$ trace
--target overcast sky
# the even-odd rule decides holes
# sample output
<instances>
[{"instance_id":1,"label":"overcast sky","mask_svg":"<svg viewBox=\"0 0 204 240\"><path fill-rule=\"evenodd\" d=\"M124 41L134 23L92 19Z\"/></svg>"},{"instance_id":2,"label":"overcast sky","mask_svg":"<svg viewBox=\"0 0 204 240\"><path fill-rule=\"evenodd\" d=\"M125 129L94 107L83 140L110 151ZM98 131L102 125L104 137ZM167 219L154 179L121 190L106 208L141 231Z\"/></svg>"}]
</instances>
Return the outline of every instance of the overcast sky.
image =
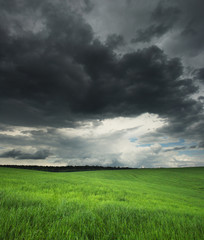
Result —
<instances>
[{"instance_id":1,"label":"overcast sky","mask_svg":"<svg viewBox=\"0 0 204 240\"><path fill-rule=\"evenodd\" d=\"M173 167L204 166L204 30L203 0L103 0L0 0L0 164L53 165L89 165L143 167Z\"/></svg>"}]
</instances>

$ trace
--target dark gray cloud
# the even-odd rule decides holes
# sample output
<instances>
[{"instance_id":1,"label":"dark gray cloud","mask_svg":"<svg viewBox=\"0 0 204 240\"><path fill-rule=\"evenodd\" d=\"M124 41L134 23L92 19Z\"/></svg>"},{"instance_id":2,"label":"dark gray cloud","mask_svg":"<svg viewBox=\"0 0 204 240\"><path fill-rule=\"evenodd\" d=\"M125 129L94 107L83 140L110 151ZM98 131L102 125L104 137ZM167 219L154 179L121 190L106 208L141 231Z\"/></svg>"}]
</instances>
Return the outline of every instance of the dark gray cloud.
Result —
<instances>
[{"instance_id":1,"label":"dark gray cloud","mask_svg":"<svg viewBox=\"0 0 204 240\"><path fill-rule=\"evenodd\" d=\"M185 147L173 147L175 148L166 149L165 152L174 151L185 150L187 148Z\"/></svg>"},{"instance_id":2,"label":"dark gray cloud","mask_svg":"<svg viewBox=\"0 0 204 240\"><path fill-rule=\"evenodd\" d=\"M174 31L173 37L165 46L166 50L170 53L178 56L180 55L185 56L186 62L188 62L188 59L192 58L191 62L189 62L193 64L196 56L203 55L204 47L203 38L204 40L204 34L202 30L203 28L203 13L202 9L204 8L204 1L200 0L182 0L180 1L173 1L177 7L181 12L178 23L174 27L173 31ZM197 60L197 64L202 64L202 60L198 61ZM202 57L199 58L202 59Z\"/></svg>"},{"instance_id":3,"label":"dark gray cloud","mask_svg":"<svg viewBox=\"0 0 204 240\"><path fill-rule=\"evenodd\" d=\"M155 37L160 37L166 33L169 29L169 26L166 26L162 24L158 25L152 25L145 29L141 29L137 30L137 36L131 40L132 43L143 42L149 42Z\"/></svg>"},{"instance_id":4,"label":"dark gray cloud","mask_svg":"<svg viewBox=\"0 0 204 240\"><path fill-rule=\"evenodd\" d=\"M154 23L152 24L146 28L142 29L138 29L137 32L136 37L132 39L132 42L149 42L155 37L160 37L162 36L170 30L171 30L174 25L177 21L181 12L177 7L173 6L167 6L166 7L165 2L160 1L154 11L152 13L150 20L150 21Z\"/></svg>"},{"instance_id":5,"label":"dark gray cloud","mask_svg":"<svg viewBox=\"0 0 204 240\"><path fill-rule=\"evenodd\" d=\"M90 12L94 7L94 5L92 1L90 0L84 0L85 7L82 9L86 12Z\"/></svg>"},{"instance_id":6,"label":"dark gray cloud","mask_svg":"<svg viewBox=\"0 0 204 240\"><path fill-rule=\"evenodd\" d=\"M188 147L191 149L194 149L198 147L194 145L192 146Z\"/></svg>"},{"instance_id":7,"label":"dark gray cloud","mask_svg":"<svg viewBox=\"0 0 204 240\"><path fill-rule=\"evenodd\" d=\"M132 47L136 49L154 44L160 46L172 57L181 56L186 66L202 67L203 63L204 40L203 29L203 12L204 4L203 0L175 0L169 1L163 0L129 1L117 0L113 1L103 0L93 0L95 5L93 9L86 18L92 24L94 31L104 39L110 34L115 33L123 36L127 44L133 39L135 42ZM129 46L127 48L129 51Z\"/></svg>"},{"instance_id":8,"label":"dark gray cloud","mask_svg":"<svg viewBox=\"0 0 204 240\"><path fill-rule=\"evenodd\" d=\"M123 36L115 34L111 34L110 36L109 34L106 40L106 45L111 48L113 49L117 49L119 47L124 45L125 43Z\"/></svg>"},{"instance_id":9,"label":"dark gray cloud","mask_svg":"<svg viewBox=\"0 0 204 240\"><path fill-rule=\"evenodd\" d=\"M46 159L49 155L50 157L50 152L47 150L41 150L34 152L36 153L31 153L21 152L23 151L13 149L13 150L8 151L1 154L0 153L0 158L13 158L19 160L31 159L33 160Z\"/></svg>"},{"instance_id":10,"label":"dark gray cloud","mask_svg":"<svg viewBox=\"0 0 204 240\"><path fill-rule=\"evenodd\" d=\"M135 38L133 38L133 42L150 42L154 38L162 38L163 34L167 34L168 39L164 42L163 46L166 51L172 55L181 55L186 57L184 58L192 58L202 53L204 49L203 38L204 40L203 27L203 14L204 2L201 0L184 0L178 1L160 1L156 7L156 8L152 10L149 20L145 27L138 29Z\"/></svg>"},{"instance_id":11,"label":"dark gray cloud","mask_svg":"<svg viewBox=\"0 0 204 240\"><path fill-rule=\"evenodd\" d=\"M200 142L199 146L200 148L204 148L204 141Z\"/></svg>"},{"instance_id":12,"label":"dark gray cloud","mask_svg":"<svg viewBox=\"0 0 204 240\"><path fill-rule=\"evenodd\" d=\"M196 149L198 146L193 145L189 147L185 146L171 148L164 150L165 152L176 151L184 150L189 149Z\"/></svg>"},{"instance_id":13,"label":"dark gray cloud","mask_svg":"<svg viewBox=\"0 0 204 240\"><path fill-rule=\"evenodd\" d=\"M201 69L197 69L194 71L195 75L195 79L197 79L202 83L204 83L204 68L199 68Z\"/></svg>"},{"instance_id":14,"label":"dark gray cloud","mask_svg":"<svg viewBox=\"0 0 204 240\"><path fill-rule=\"evenodd\" d=\"M170 122L168 128L162 129L164 133L178 134L196 138L201 142L203 134L202 107L201 102L191 99L191 95L197 92L198 88L194 84L192 79L183 78L183 67L180 58L169 58L158 46L152 46L118 56L113 50L123 43L123 36L115 34L110 35L105 43L96 38L90 25L85 22L81 15L66 4L55 1L0 1L1 5L0 37L0 112L1 116L0 120L2 124L28 126L50 126L54 127L75 126L76 120L92 119L119 116L129 116L138 115L146 112L158 114L162 117L168 118ZM172 28L180 18L182 3L178 6L171 6L160 3L152 12L151 19L155 23L142 30L145 35L140 37L149 41L154 36L161 36ZM190 28L194 29L197 25L201 26L199 12L197 21L187 24L179 36L183 38ZM92 6L91 1L85 1L87 6ZM202 39L200 31L197 39ZM69 142L61 141L62 145ZM184 8L185 13L190 10ZM32 134L44 134L36 132ZM80 141L76 141L80 147Z\"/></svg>"}]
</instances>

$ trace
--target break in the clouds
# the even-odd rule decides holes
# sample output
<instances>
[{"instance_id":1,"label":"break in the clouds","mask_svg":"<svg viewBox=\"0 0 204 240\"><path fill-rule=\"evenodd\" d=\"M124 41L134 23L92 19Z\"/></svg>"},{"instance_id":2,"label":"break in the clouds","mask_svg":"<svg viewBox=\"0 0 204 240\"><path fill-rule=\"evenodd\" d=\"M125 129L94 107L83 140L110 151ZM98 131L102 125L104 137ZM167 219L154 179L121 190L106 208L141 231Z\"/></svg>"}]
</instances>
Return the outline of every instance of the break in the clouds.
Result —
<instances>
[{"instance_id":1,"label":"break in the clouds","mask_svg":"<svg viewBox=\"0 0 204 240\"><path fill-rule=\"evenodd\" d=\"M202 12L203 0L161 1L146 1L96 0L60 1L55 0L35 1L0 1L0 144L0 162L5 163L23 163L38 164L71 165L96 165L142 167L159 167L194 166L203 165L204 122L203 117L203 49L203 16Z\"/></svg>"}]
</instances>

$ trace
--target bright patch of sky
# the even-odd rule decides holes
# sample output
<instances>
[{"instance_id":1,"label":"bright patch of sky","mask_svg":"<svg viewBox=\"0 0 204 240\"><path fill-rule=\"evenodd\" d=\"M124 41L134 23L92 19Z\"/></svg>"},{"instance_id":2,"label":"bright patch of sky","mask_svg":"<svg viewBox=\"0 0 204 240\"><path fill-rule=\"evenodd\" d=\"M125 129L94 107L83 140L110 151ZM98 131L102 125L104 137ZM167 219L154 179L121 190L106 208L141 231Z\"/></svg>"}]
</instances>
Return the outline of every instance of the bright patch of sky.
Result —
<instances>
[{"instance_id":1,"label":"bright patch of sky","mask_svg":"<svg viewBox=\"0 0 204 240\"><path fill-rule=\"evenodd\" d=\"M185 144L185 140L184 139L180 139L180 140L176 142L172 142L162 143L161 144L162 147L167 147L180 146L184 146Z\"/></svg>"},{"instance_id":2,"label":"bright patch of sky","mask_svg":"<svg viewBox=\"0 0 204 240\"><path fill-rule=\"evenodd\" d=\"M132 142L136 142L138 139L134 137L133 137L129 139L131 143Z\"/></svg>"},{"instance_id":3,"label":"bright patch of sky","mask_svg":"<svg viewBox=\"0 0 204 240\"><path fill-rule=\"evenodd\" d=\"M88 122L81 122L81 127L77 128L62 128L58 130L59 133L66 136L75 137L79 136L85 138L96 138L100 136L102 136L114 134L120 132L125 131L128 136L129 134L129 139L133 139L132 141L137 139L138 136L143 135L143 134L148 132L152 132L159 128L164 126L166 124L166 120L158 117L158 115L154 114L145 113L137 117L119 117L111 119L97 120L98 121Z\"/></svg>"},{"instance_id":4,"label":"bright patch of sky","mask_svg":"<svg viewBox=\"0 0 204 240\"><path fill-rule=\"evenodd\" d=\"M204 150L201 150L197 149L195 150L183 150L178 153L180 155L184 154L189 156L193 156L191 157L196 156L203 156L204 154Z\"/></svg>"},{"instance_id":5,"label":"bright patch of sky","mask_svg":"<svg viewBox=\"0 0 204 240\"><path fill-rule=\"evenodd\" d=\"M29 153L36 152L39 147L42 149L49 149L50 154L46 159L34 161L32 160L16 160L0 158L0 163L15 164L33 164L38 163L42 165L94 165L113 166L144 167L169 167L190 166L199 165L202 160L203 151L198 151L198 154L193 154L198 150L195 142L191 142L184 139L177 139L160 133L159 130L168 124L167 120L158 117L158 115L146 113L136 117L119 117L111 119L78 122L79 127L75 128L60 128L52 129L16 127L11 130L0 131L0 135L9 137L11 144L2 144L0 153L14 149ZM189 147L195 146L195 151ZM22 140L24 143L21 147ZM197 159L196 163L193 162Z\"/></svg>"}]
</instances>

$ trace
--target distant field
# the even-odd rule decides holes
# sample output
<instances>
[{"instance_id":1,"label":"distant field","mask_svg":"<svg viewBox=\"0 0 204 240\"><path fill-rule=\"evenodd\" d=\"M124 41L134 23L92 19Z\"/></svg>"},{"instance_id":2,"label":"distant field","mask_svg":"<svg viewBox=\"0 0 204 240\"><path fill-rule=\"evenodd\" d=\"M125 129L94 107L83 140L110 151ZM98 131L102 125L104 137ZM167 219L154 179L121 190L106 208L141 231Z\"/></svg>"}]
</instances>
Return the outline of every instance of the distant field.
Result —
<instances>
[{"instance_id":1,"label":"distant field","mask_svg":"<svg viewBox=\"0 0 204 240\"><path fill-rule=\"evenodd\" d=\"M29 170L0 168L0 240L56 240L74 240L78 239L97 240L103 239L110 240L154 240L204 240L204 168L168 169L119 170L82 172L58 173L42 172Z\"/></svg>"}]
</instances>

